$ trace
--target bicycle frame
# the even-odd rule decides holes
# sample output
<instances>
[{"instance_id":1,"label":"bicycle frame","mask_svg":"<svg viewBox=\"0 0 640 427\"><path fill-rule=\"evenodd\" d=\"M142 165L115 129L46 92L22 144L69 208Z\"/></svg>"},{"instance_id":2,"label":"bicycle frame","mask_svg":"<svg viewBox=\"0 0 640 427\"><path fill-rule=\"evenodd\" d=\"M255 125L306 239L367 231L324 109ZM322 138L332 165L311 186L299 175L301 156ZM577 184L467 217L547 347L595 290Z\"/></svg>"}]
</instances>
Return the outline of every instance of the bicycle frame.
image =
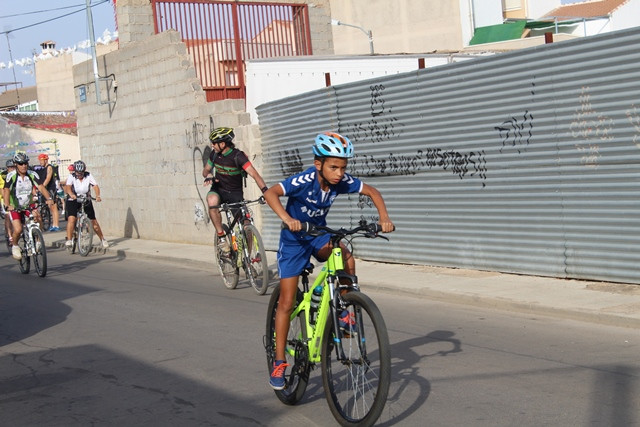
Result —
<instances>
[{"instance_id":1,"label":"bicycle frame","mask_svg":"<svg viewBox=\"0 0 640 427\"><path fill-rule=\"evenodd\" d=\"M323 287L321 300L317 310L317 319L315 325L311 325L310 317L311 299L312 293L308 288L308 278L303 278L304 292L303 299L293 311L290 318L291 323L303 310L308 340L309 361L313 363L321 363L321 345L326 329L326 320L331 312L334 316L334 335L338 337L340 333L336 315L337 311L339 292L343 287L358 291L357 277L348 275L344 271L344 261L342 257L342 250L338 240L332 237L331 241L332 247L331 254L323 266L319 274L314 281L312 289L319 285ZM339 358L344 358L341 341L336 339L336 351ZM343 276L351 279L352 284L348 286L340 285L338 279Z\"/></svg>"}]
</instances>

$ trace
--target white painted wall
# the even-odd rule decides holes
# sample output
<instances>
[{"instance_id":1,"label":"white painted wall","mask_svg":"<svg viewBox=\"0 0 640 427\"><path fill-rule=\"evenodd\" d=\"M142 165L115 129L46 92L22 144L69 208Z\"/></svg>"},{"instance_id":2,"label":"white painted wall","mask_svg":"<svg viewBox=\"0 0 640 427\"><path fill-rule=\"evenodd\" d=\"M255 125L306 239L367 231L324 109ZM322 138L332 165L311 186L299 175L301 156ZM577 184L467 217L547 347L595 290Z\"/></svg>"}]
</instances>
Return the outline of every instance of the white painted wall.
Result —
<instances>
[{"instance_id":1,"label":"white painted wall","mask_svg":"<svg viewBox=\"0 0 640 427\"><path fill-rule=\"evenodd\" d=\"M326 86L325 73L329 73L332 85L341 84L410 71L418 69L418 58L425 58L425 68L433 67L459 61L475 58L478 54L434 54L432 55L416 55L373 57L369 56L331 57L314 57L283 59L269 59L248 61L246 75L246 110L251 116L251 123L258 123L255 108L264 103L318 89Z\"/></svg>"}]
</instances>

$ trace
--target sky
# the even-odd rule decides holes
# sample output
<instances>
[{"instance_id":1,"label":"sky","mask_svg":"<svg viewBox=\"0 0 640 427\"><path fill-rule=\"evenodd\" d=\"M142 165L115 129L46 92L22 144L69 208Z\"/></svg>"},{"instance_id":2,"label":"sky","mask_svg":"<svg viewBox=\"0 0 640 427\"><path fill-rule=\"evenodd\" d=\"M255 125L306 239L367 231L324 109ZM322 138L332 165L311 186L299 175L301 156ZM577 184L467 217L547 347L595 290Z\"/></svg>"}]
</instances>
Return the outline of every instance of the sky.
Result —
<instances>
[{"instance_id":1,"label":"sky","mask_svg":"<svg viewBox=\"0 0 640 427\"><path fill-rule=\"evenodd\" d=\"M57 50L76 47L78 51L90 54L90 49L78 46L90 39L86 10L86 0L0 0L0 84L15 81L22 82L22 87L35 85L34 66L22 61L27 58L33 58L33 52L40 54L42 50L40 44L45 41L55 41ZM90 0L96 41L101 38L106 29L112 36L116 30L113 5L112 0ZM0 85L0 93L16 87ZM7 67L10 62L15 64L16 60L24 64Z\"/></svg>"}]
</instances>

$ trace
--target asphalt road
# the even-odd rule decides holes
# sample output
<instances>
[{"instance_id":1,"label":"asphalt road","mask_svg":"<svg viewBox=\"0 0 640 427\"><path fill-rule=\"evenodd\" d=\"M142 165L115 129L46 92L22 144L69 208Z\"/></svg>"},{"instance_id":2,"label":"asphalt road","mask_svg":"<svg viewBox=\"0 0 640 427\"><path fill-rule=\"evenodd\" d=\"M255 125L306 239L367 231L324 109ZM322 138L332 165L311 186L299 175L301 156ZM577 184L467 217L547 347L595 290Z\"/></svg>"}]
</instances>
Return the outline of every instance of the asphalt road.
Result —
<instances>
[{"instance_id":1,"label":"asphalt road","mask_svg":"<svg viewBox=\"0 0 640 427\"><path fill-rule=\"evenodd\" d=\"M43 280L32 273L23 276L9 255L0 255L0 411L2 425L29 426L111 425L250 426L336 425L324 399L319 369L313 372L308 392L300 404L289 408L280 403L267 385L267 370L262 341L268 296L258 296L245 283L231 291L224 288L218 277L209 271L151 262L123 259L113 255L72 256L61 250L49 250L49 273ZM392 387L380 425L443 426L640 425L640 339L636 330L480 309L382 293L369 293L381 308L389 329L393 359Z\"/></svg>"}]
</instances>

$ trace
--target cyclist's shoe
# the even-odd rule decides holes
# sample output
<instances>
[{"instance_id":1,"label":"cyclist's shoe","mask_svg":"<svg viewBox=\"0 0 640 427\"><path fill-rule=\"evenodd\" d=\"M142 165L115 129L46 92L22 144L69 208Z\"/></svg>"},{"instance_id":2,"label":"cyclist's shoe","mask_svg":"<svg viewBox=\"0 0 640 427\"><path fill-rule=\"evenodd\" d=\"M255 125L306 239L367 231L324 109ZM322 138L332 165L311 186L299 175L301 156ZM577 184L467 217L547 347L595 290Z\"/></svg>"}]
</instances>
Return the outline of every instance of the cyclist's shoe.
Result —
<instances>
[{"instance_id":1,"label":"cyclist's shoe","mask_svg":"<svg viewBox=\"0 0 640 427\"><path fill-rule=\"evenodd\" d=\"M13 246L12 247L12 257L16 260L20 260L22 257L22 255L20 247L16 245L15 245Z\"/></svg>"},{"instance_id":2,"label":"cyclist's shoe","mask_svg":"<svg viewBox=\"0 0 640 427\"><path fill-rule=\"evenodd\" d=\"M258 252L258 254L256 254L255 258L251 259L251 262L254 263L261 263L262 259L261 261L261 256Z\"/></svg>"},{"instance_id":3,"label":"cyclist's shoe","mask_svg":"<svg viewBox=\"0 0 640 427\"><path fill-rule=\"evenodd\" d=\"M103 239L101 243L102 243L102 247L105 249L107 249L109 246L109 242L105 239Z\"/></svg>"},{"instance_id":4,"label":"cyclist's shoe","mask_svg":"<svg viewBox=\"0 0 640 427\"><path fill-rule=\"evenodd\" d=\"M60 228L56 226L51 226L48 230L49 232L53 232L60 231Z\"/></svg>"},{"instance_id":5,"label":"cyclist's shoe","mask_svg":"<svg viewBox=\"0 0 640 427\"><path fill-rule=\"evenodd\" d=\"M65 245L67 248L71 248L72 246L72 240L67 240L65 241Z\"/></svg>"},{"instance_id":6,"label":"cyclist's shoe","mask_svg":"<svg viewBox=\"0 0 640 427\"><path fill-rule=\"evenodd\" d=\"M339 318L339 326L342 332L348 337L352 334L357 334L358 330L356 323L354 314L349 313L349 311L345 309L340 313Z\"/></svg>"},{"instance_id":7,"label":"cyclist's shoe","mask_svg":"<svg viewBox=\"0 0 640 427\"><path fill-rule=\"evenodd\" d=\"M269 383L271 387L275 390L281 390L285 388L286 382L284 376L286 367L290 366L285 361L281 360L274 361L273 369L270 375L270 379Z\"/></svg>"},{"instance_id":8,"label":"cyclist's shoe","mask_svg":"<svg viewBox=\"0 0 640 427\"><path fill-rule=\"evenodd\" d=\"M226 237L224 236L219 236L218 239L218 249L223 252L224 255L228 255L230 252L230 246Z\"/></svg>"}]
</instances>

